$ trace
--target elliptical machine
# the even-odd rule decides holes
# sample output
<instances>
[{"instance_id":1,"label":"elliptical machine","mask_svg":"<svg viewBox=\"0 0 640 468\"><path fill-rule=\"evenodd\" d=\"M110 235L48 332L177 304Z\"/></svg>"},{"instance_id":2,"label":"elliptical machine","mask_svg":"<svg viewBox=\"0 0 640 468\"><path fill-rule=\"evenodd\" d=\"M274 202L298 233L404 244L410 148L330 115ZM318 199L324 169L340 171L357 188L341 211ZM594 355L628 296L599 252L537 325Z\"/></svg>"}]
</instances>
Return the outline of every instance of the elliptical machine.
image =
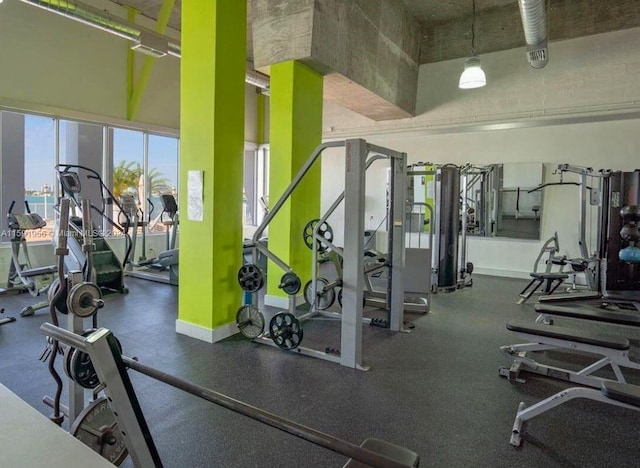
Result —
<instances>
[{"instance_id":1,"label":"elliptical machine","mask_svg":"<svg viewBox=\"0 0 640 468\"><path fill-rule=\"evenodd\" d=\"M143 229L142 236L142 254L137 262L129 261L126 267L126 275L178 286L178 267L179 253L176 247L177 238L178 218L178 206L174 196L170 194L161 194L161 201L163 209L159 217L160 222L165 226L166 238L166 248L158 256L150 259L146 259L146 237ZM128 231L131 230L131 245L132 257L135 253L139 226L143 228L151 224L150 219L144 220L144 213L139 207L138 203L133 195L126 194L120 196L120 203L122 207L122 215L127 219L126 223L122 223ZM153 203L148 200L152 208L153 213ZM168 276L164 274L159 272L168 272ZM139 269L148 269L143 272Z\"/></svg>"},{"instance_id":2,"label":"elliptical machine","mask_svg":"<svg viewBox=\"0 0 640 468\"><path fill-rule=\"evenodd\" d=\"M17 293L28 292L31 296L36 297L47 292L52 282L56 269L56 265L51 265L39 267L33 267L28 251L27 236L27 231L39 230L46 226L46 222L36 213L31 212L29 204L25 201L26 214L17 214L12 212L16 201L11 202L7 215L8 227L11 233L11 263L7 281L6 288L0 289L0 295L11 293ZM21 316L33 315L36 310L48 307L48 301L43 301L36 304L28 306L22 309Z\"/></svg>"}]
</instances>

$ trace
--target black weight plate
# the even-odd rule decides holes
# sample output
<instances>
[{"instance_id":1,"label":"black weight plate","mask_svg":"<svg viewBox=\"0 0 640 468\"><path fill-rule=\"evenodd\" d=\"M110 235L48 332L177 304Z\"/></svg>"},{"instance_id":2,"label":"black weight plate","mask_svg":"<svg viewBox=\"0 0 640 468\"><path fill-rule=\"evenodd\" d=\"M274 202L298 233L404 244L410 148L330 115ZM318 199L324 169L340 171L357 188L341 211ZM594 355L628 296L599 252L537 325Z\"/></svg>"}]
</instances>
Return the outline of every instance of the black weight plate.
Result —
<instances>
[{"instance_id":1,"label":"black weight plate","mask_svg":"<svg viewBox=\"0 0 640 468\"><path fill-rule=\"evenodd\" d=\"M245 291L252 293L256 292L262 288L264 284L264 275L260 268L254 264L250 263L242 266L238 272L238 282L241 288Z\"/></svg>"},{"instance_id":2,"label":"black weight plate","mask_svg":"<svg viewBox=\"0 0 640 468\"><path fill-rule=\"evenodd\" d=\"M286 350L292 350L296 348L301 344L303 337L303 330L301 325L295 316L289 313L279 313L272 318L269 325L269 329L270 337L279 348Z\"/></svg>"},{"instance_id":3,"label":"black weight plate","mask_svg":"<svg viewBox=\"0 0 640 468\"><path fill-rule=\"evenodd\" d=\"M294 295L298 293L301 287L301 281L299 277L295 273L291 272L287 272L281 278L280 287L283 291L289 295Z\"/></svg>"},{"instance_id":4,"label":"black weight plate","mask_svg":"<svg viewBox=\"0 0 640 468\"><path fill-rule=\"evenodd\" d=\"M87 389L95 389L100 383L98 377L89 355L75 348L71 348L66 359L66 366L65 370L75 383ZM94 332L96 330L87 330L82 333L85 337ZM117 345L121 354L122 351L122 347L120 343L116 338Z\"/></svg>"},{"instance_id":5,"label":"black weight plate","mask_svg":"<svg viewBox=\"0 0 640 468\"><path fill-rule=\"evenodd\" d=\"M313 244L314 238L313 234L316 226L320 220L318 219L313 219L306 224L303 230L303 239L306 245L309 249L313 249ZM318 234L329 242L333 242L333 231L330 225L325 221L318 229ZM328 250L328 246L316 239L317 252L322 253Z\"/></svg>"}]
</instances>

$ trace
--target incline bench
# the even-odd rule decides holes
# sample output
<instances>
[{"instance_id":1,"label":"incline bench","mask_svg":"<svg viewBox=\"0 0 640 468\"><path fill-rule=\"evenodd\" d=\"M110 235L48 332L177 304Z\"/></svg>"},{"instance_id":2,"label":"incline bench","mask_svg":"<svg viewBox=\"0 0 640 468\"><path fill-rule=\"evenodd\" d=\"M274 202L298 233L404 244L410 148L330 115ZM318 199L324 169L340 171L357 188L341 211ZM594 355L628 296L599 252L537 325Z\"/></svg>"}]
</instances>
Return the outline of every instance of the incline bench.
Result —
<instances>
[{"instance_id":1,"label":"incline bench","mask_svg":"<svg viewBox=\"0 0 640 468\"><path fill-rule=\"evenodd\" d=\"M574 318L610 324L622 325L636 327L640 327L640 314L631 312L612 311L605 309L595 309L581 308L562 306L556 306L548 304L535 304L535 310L539 315L535 322L540 323L550 324L553 316L568 318Z\"/></svg>"},{"instance_id":2,"label":"incline bench","mask_svg":"<svg viewBox=\"0 0 640 468\"><path fill-rule=\"evenodd\" d=\"M507 324L507 328L528 341L527 343L500 347L502 351L515 359L510 368L500 367L499 374L511 380L522 382L519 374L523 371L572 382L600 389L602 382L613 380L593 375L597 371L607 366L613 369L617 382L626 383L621 367L627 368L640 369L640 364L629 359L630 340L620 336L594 331L586 331L570 328L553 326L545 324L534 324L524 321L512 321ZM594 355L599 356L598 360L578 371L542 364L525 354L529 351L544 351L546 350L558 350L581 351Z\"/></svg>"},{"instance_id":3,"label":"incline bench","mask_svg":"<svg viewBox=\"0 0 640 468\"><path fill-rule=\"evenodd\" d=\"M523 425L527 421L570 400L578 398L583 398L597 401L633 410L640 411L640 387L628 384L612 382L603 382L600 390L580 387L569 388L558 393L527 408L523 402L520 403L513 425L510 441L511 445L517 446L521 446Z\"/></svg>"},{"instance_id":4,"label":"incline bench","mask_svg":"<svg viewBox=\"0 0 640 468\"><path fill-rule=\"evenodd\" d=\"M520 298L517 304L523 304L545 283L544 294L549 295L553 294L560 285L568 278L568 274L559 272L554 273L548 272L534 272L529 274L532 278L528 284L519 294Z\"/></svg>"}]
</instances>

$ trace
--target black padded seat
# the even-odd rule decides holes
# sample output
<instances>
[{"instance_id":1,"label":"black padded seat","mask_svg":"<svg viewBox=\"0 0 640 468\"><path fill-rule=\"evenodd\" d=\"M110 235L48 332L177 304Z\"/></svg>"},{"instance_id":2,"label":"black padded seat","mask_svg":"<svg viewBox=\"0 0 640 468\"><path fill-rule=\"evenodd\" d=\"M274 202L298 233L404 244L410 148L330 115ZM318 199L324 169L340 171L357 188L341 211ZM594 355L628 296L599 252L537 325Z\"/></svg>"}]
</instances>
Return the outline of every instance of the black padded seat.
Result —
<instances>
[{"instance_id":1,"label":"black padded seat","mask_svg":"<svg viewBox=\"0 0 640 468\"><path fill-rule=\"evenodd\" d=\"M564 273L550 273L543 272L539 273L529 273L532 278L542 279L557 280L563 279L561 280L567 279L569 275Z\"/></svg>"},{"instance_id":2,"label":"black padded seat","mask_svg":"<svg viewBox=\"0 0 640 468\"><path fill-rule=\"evenodd\" d=\"M601 391L603 395L613 400L619 401L633 406L640 407L640 387L626 383L610 382L603 382Z\"/></svg>"},{"instance_id":3,"label":"black padded seat","mask_svg":"<svg viewBox=\"0 0 640 468\"><path fill-rule=\"evenodd\" d=\"M640 315L636 313L627 313L607 310L579 309L563 306L557 306L539 303L535 305L535 311L542 314L548 313L550 315L572 318L582 319L621 325L640 327Z\"/></svg>"},{"instance_id":4,"label":"black padded seat","mask_svg":"<svg viewBox=\"0 0 640 468\"><path fill-rule=\"evenodd\" d=\"M563 327L554 326L543 324L532 324L526 321L512 321L507 324L507 329L511 331L575 342L618 350L628 350L630 346L629 340L623 337L591 331L587 331Z\"/></svg>"},{"instance_id":5,"label":"black padded seat","mask_svg":"<svg viewBox=\"0 0 640 468\"><path fill-rule=\"evenodd\" d=\"M418 454L410 450L379 439L371 438L367 438L360 446L370 451L378 453L402 464L412 467L419 467L419 458ZM370 466L355 460L351 459L342 468L368 468Z\"/></svg>"}]
</instances>

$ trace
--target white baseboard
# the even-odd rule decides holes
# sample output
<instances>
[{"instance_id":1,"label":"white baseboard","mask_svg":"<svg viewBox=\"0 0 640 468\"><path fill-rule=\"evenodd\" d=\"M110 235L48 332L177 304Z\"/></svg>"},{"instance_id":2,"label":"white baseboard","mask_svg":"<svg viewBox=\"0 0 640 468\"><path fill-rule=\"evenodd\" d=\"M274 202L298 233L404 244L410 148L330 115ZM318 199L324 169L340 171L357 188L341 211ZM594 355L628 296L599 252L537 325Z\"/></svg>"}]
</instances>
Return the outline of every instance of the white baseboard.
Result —
<instances>
[{"instance_id":1,"label":"white baseboard","mask_svg":"<svg viewBox=\"0 0 640 468\"><path fill-rule=\"evenodd\" d=\"M289 299L284 297L269 295L264 295L264 305L269 306L275 307L283 309L288 309L289 305ZM295 303L296 307L305 303L304 297L300 294L295 297Z\"/></svg>"},{"instance_id":2,"label":"white baseboard","mask_svg":"<svg viewBox=\"0 0 640 468\"><path fill-rule=\"evenodd\" d=\"M238 329L235 322L231 322L213 329L211 329L177 319L176 322L176 332L196 339L210 343L214 343L220 341L238 333Z\"/></svg>"}]
</instances>

